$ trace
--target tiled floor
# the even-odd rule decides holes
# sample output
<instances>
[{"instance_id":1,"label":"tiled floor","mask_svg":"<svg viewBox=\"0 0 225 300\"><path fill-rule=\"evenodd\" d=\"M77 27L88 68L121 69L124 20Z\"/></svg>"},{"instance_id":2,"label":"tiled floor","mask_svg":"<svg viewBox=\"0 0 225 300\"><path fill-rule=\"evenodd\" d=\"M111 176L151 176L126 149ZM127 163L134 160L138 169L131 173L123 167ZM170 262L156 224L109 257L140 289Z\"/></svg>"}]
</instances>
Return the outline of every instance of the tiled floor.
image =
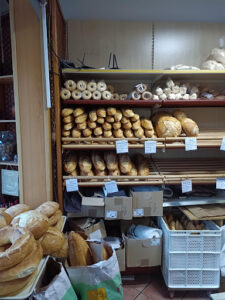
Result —
<instances>
[{"instance_id":1,"label":"tiled floor","mask_svg":"<svg viewBox=\"0 0 225 300\"><path fill-rule=\"evenodd\" d=\"M168 290L161 275L159 274L154 274L150 275L139 275L135 276L134 280L123 280L124 296L124 300L148 300L146 299L153 300L162 300L167 299L167 300L171 299L169 296ZM173 300L204 300L209 299L206 291L176 291Z\"/></svg>"}]
</instances>

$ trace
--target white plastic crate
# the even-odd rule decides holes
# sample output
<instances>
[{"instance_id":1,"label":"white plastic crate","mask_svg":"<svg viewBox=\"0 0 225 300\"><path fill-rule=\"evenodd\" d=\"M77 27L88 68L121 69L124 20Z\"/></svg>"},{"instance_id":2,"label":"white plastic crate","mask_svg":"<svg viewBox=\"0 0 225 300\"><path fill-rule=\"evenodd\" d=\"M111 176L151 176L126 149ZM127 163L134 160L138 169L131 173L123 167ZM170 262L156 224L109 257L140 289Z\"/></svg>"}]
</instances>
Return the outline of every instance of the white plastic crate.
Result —
<instances>
[{"instance_id":1,"label":"white plastic crate","mask_svg":"<svg viewBox=\"0 0 225 300\"><path fill-rule=\"evenodd\" d=\"M204 221L206 230L170 230L162 217L159 217L159 225L162 229L163 233L163 249L162 270L165 281L168 287L174 289L178 288L181 289L211 289L218 288L220 283L220 260L221 238L221 230L213 221Z\"/></svg>"}]
</instances>

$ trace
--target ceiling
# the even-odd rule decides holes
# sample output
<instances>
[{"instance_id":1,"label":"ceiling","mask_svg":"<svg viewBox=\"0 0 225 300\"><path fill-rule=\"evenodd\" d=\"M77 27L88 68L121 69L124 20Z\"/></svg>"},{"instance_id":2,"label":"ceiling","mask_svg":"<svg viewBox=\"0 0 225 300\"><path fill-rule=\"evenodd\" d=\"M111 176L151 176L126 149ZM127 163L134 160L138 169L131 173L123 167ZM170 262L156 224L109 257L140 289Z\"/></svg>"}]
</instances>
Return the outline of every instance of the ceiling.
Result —
<instances>
[{"instance_id":1,"label":"ceiling","mask_svg":"<svg viewBox=\"0 0 225 300\"><path fill-rule=\"evenodd\" d=\"M187 21L210 22L225 22L225 0L59 0L64 16L66 20L70 19L109 20L120 20L143 21Z\"/></svg>"}]
</instances>

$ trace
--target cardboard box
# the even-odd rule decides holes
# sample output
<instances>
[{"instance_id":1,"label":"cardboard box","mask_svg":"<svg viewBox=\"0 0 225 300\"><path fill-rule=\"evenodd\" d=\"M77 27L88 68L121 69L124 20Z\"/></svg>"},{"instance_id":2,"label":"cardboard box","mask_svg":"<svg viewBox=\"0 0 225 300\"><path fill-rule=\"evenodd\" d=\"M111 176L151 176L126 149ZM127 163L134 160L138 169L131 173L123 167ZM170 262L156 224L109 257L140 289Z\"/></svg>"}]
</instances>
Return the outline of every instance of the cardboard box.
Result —
<instances>
[{"instance_id":1,"label":"cardboard box","mask_svg":"<svg viewBox=\"0 0 225 300\"><path fill-rule=\"evenodd\" d=\"M121 245L121 248L117 249L116 251L117 259L119 264L120 272L125 271L126 269L126 263L125 258L126 260L125 250L125 246L122 247Z\"/></svg>"},{"instance_id":2,"label":"cardboard box","mask_svg":"<svg viewBox=\"0 0 225 300\"><path fill-rule=\"evenodd\" d=\"M133 217L154 216L162 216L163 214L163 191L145 191L145 189L142 190L144 191L135 191L139 189L132 189L130 193L133 199ZM141 190L140 187L139 190Z\"/></svg>"},{"instance_id":3,"label":"cardboard box","mask_svg":"<svg viewBox=\"0 0 225 300\"><path fill-rule=\"evenodd\" d=\"M105 222L101 221L85 229L84 230L85 234L90 238L88 239L102 239L106 237L107 236L104 223Z\"/></svg>"},{"instance_id":4,"label":"cardboard box","mask_svg":"<svg viewBox=\"0 0 225 300\"><path fill-rule=\"evenodd\" d=\"M108 220L117 220L115 219L131 220L132 218L132 197L120 196L115 196L113 197L106 197L105 200L105 219Z\"/></svg>"},{"instance_id":5,"label":"cardboard box","mask_svg":"<svg viewBox=\"0 0 225 300\"><path fill-rule=\"evenodd\" d=\"M123 221L121 223L121 229L125 241L126 253L126 267L150 267L157 266L161 265L162 238L142 239L133 239L126 236L127 231L132 224L137 224L148 225L146 220L137 219L138 222L132 221L127 222Z\"/></svg>"}]
</instances>

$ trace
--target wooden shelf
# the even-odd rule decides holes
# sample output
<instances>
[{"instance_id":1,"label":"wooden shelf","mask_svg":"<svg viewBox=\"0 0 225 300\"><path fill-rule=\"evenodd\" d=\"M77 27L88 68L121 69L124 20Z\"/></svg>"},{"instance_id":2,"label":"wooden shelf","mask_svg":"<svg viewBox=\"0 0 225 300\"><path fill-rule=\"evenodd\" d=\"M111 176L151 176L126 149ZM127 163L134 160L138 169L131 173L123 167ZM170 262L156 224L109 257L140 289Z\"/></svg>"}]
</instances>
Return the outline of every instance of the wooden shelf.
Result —
<instances>
[{"instance_id":1,"label":"wooden shelf","mask_svg":"<svg viewBox=\"0 0 225 300\"><path fill-rule=\"evenodd\" d=\"M173 185L180 184L182 180L191 179L193 184L215 184L218 177L225 177L225 160L192 159L185 159L162 160L152 159L150 162L150 168L151 172L149 176L81 176L63 176L64 184L65 186L65 180L73 178L77 178L79 186L104 186L105 182L112 180L116 181L118 185L128 185L126 186L135 185L157 185L166 184L168 185L175 184Z\"/></svg>"},{"instance_id":2,"label":"wooden shelf","mask_svg":"<svg viewBox=\"0 0 225 300\"><path fill-rule=\"evenodd\" d=\"M92 106L117 106L122 107L120 106L142 107L152 107L156 105L158 105L162 107L225 107L225 97L223 100L213 99L208 100L208 99L186 100L130 100L129 99L125 100L77 100L71 99L67 100L63 100L63 104L66 105L82 105L87 106L85 105Z\"/></svg>"},{"instance_id":3,"label":"wooden shelf","mask_svg":"<svg viewBox=\"0 0 225 300\"><path fill-rule=\"evenodd\" d=\"M13 75L3 75L5 76L0 76L0 84L6 84L13 83Z\"/></svg>"},{"instance_id":4,"label":"wooden shelf","mask_svg":"<svg viewBox=\"0 0 225 300\"><path fill-rule=\"evenodd\" d=\"M0 120L0 123L15 123L17 121L15 120Z\"/></svg>"},{"instance_id":5,"label":"wooden shelf","mask_svg":"<svg viewBox=\"0 0 225 300\"><path fill-rule=\"evenodd\" d=\"M9 162L0 162L0 167L1 165L8 166L18 166L18 163L16 163L12 161L7 161Z\"/></svg>"},{"instance_id":6,"label":"wooden shelf","mask_svg":"<svg viewBox=\"0 0 225 300\"><path fill-rule=\"evenodd\" d=\"M116 138L80 138L62 137L62 143L66 142L62 145L62 149L72 149L77 150L81 149L88 150L92 149L98 150L96 149L103 150L116 149L115 142L122 139ZM125 138L128 142L129 149L144 149L144 141L157 141L157 149L180 149L178 148L185 149L185 136L174 138L147 138L143 139L133 138ZM198 148L220 148L222 140L225 136L225 130L219 129L202 130L197 138L197 142Z\"/></svg>"}]
</instances>

